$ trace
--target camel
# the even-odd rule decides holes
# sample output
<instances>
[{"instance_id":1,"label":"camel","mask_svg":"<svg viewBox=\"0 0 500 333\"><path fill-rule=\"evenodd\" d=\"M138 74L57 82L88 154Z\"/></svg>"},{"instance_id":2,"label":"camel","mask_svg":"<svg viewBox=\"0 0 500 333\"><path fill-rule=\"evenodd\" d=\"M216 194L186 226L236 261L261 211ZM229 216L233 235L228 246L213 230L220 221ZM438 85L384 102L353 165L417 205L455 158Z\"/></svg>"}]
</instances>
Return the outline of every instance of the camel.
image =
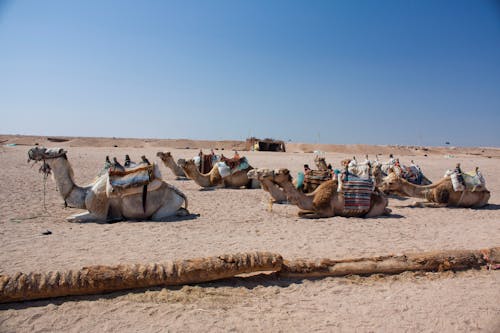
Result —
<instances>
[{"instance_id":1,"label":"camel","mask_svg":"<svg viewBox=\"0 0 500 333\"><path fill-rule=\"evenodd\" d=\"M444 207L448 206L470 208L479 208L487 205L490 197L490 192L484 188L478 191L454 191L452 181L450 176L446 176L442 179L434 184L421 186L410 183L397 174L391 169L388 174L383 180L380 189L385 193L394 193L402 194L403 196L420 198L428 200L425 202L417 202L414 206L425 207Z\"/></svg>"},{"instance_id":2,"label":"camel","mask_svg":"<svg viewBox=\"0 0 500 333\"><path fill-rule=\"evenodd\" d=\"M397 173L403 176L407 180L416 184L423 185L430 185L432 183L422 172L419 166L415 164L413 160L411 162L411 166L399 165L399 160L393 158L384 164L380 162L377 155L375 160L371 161L368 159L368 155L365 155L365 160L362 162L358 162L355 157L341 161L341 164L344 169L347 168L349 172L362 178L367 178L372 177L375 181L377 177L375 168L380 168L376 171L381 173L382 176L386 176L391 168ZM376 181L377 185L381 183Z\"/></svg>"},{"instance_id":3,"label":"camel","mask_svg":"<svg viewBox=\"0 0 500 333\"><path fill-rule=\"evenodd\" d=\"M200 186L204 188L208 188L217 186L229 188L238 188L242 187L251 188L260 188L260 184L257 180L248 178L247 174L253 167L249 166L245 169L234 172L223 178L219 171L218 164L215 165L209 173L205 174L199 172L194 160L179 159L178 164L183 170L188 178L192 179Z\"/></svg>"},{"instance_id":4,"label":"camel","mask_svg":"<svg viewBox=\"0 0 500 333\"><path fill-rule=\"evenodd\" d=\"M260 181L261 186L263 190L269 193L271 197L272 203L284 203L288 202L285 192L277 185L269 179L261 177L262 174L272 172L268 169L253 169L247 172L248 178L252 179L256 179Z\"/></svg>"},{"instance_id":5,"label":"camel","mask_svg":"<svg viewBox=\"0 0 500 333\"><path fill-rule=\"evenodd\" d=\"M66 219L71 222L102 222L124 220L147 220L160 221L173 215L184 216L188 214L186 196L177 188L161 180L161 176L157 165L152 165L155 179L145 186L128 188L117 193L110 189L108 173L98 176L92 184L82 187L75 184L73 176L73 170L67 158L66 151L60 148L47 149L35 146L28 151L28 161L44 161L41 170L47 173L52 172L58 190L68 207L88 210L88 212L70 216ZM185 208L181 207L184 202Z\"/></svg>"},{"instance_id":6,"label":"camel","mask_svg":"<svg viewBox=\"0 0 500 333\"><path fill-rule=\"evenodd\" d=\"M185 173L181 167L176 163L175 162L170 152L157 152L157 156L162 160L165 166L172 170L172 171L177 178L178 179L183 178L187 178L186 174Z\"/></svg>"},{"instance_id":7,"label":"camel","mask_svg":"<svg viewBox=\"0 0 500 333\"><path fill-rule=\"evenodd\" d=\"M351 217L349 216L364 217L374 217L391 213L391 210L387 208L388 202L386 196L375 188L371 195L370 206L367 211L346 211L344 208L344 197L342 193L338 191L338 184L337 180L331 180L323 182L313 193L305 194L296 189L292 182L292 178L288 169L281 169L275 170L261 169L256 172L259 180L263 182L267 180L272 182L281 187L290 202L296 205L300 208L298 216L305 218L320 218L338 216Z\"/></svg>"},{"instance_id":8,"label":"camel","mask_svg":"<svg viewBox=\"0 0 500 333\"><path fill-rule=\"evenodd\" d=\"M318 170L324 171L328 170L328 166L325 160L325 157L321 157L317 155L314 157L314 161L316 166Z\"/></svg>"}]
</instances>

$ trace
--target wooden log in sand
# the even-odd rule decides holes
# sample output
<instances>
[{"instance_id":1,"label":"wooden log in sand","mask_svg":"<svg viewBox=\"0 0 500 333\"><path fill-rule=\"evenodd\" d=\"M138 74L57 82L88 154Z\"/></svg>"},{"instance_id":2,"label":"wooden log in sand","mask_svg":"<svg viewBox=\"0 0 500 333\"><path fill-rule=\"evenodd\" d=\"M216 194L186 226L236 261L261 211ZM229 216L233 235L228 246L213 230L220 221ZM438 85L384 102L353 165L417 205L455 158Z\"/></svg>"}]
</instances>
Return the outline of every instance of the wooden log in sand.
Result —
<instances>
[{"instance_id":1,"label":"wooden log in sand","mask_svg":"<svg viewBox=\"0 0 500 333\"><path fill-rule=\"evenodd\" d=\"M263 271L279 271L283 260L280 255L266 252L254 252L252 253L242 253L214 257L172 261L162 264L103 266L95 266L85 267L79 270L71 270L64 272L34 273L18 273L13 276L0 275L0 302L23 301L73 295L83 295L96 294L114 291L157 286L179 285L212 281L232 277L239 274Z\"/></svg>"},{"instance_id":2,"label":"wooden log in sand","mask_svg":"<svg viewBox=\"0 0 500 333\"><path fill-rule=\"evenodd\" d=\"M478 268L482 266L500 263L500 246L495 248L471 251L466 250L454 251L440 251L402 255L394 255L366 258L362 258L339 260L322 259L314 261L306 260L284 260L280 275L286 277L305 277L303 278L334 276L357 275L384 274L396 274L408 271L432 271L461 270L474 268Z\"/></svg>"},{"instance_id":3,"label":"wooden log in sand","mask_svg":"<svg viewBox=\"0 0 500 333\"><path fill-rule=\"evenodd\" d=\"M322 259L317 261L299 260L290 261L282 259L281 255L267 252L243 253L214 257L172 261L164 264L102 266L92 266L81 269L64 272L34 273L18 273L11 277L0 275L0 302L22 301L72 295L85 295L138 288L188 284L212 281L232 277L239 274L263 271L274 271L285 277L302 277L307 278L331 276L382 274L397 274L406 271L436 271L469 269L489 265L495 268L500 262L500 247L471 251L464 250L456 251L441 251L413 254L339 260Z\"/></svg>"}]
</instances>

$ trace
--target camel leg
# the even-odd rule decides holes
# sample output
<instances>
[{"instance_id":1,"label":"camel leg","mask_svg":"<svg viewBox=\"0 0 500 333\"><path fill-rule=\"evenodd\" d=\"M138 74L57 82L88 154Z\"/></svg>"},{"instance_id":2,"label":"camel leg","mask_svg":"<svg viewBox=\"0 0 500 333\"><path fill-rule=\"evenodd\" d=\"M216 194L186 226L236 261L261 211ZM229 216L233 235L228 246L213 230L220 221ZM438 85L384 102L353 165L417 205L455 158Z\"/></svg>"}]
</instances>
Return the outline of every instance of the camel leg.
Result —
<instances>
[{"instance_id":1,"label":"camel leg","mask_svg":"<svg viewBox=\"0 0 500 333\"><path fill-rule=\"evenodd\" d=\"M301 210L299 210L298 215L301 218L314 219L318 219L323 217L325 217L313 211Z\"/></svg>"},{"instance_id":2,"label":"camel leg","mask_svg":"<svg viewBox=\"0 0 500 333\"><path fill-rule=\"evenodd\" d=\"M251 182L251 187L249 188L253 189L257 189L261 188L261 184L259 180L257 179L252 179Z\"/></svg>"},{"instance_id":3,"label":"camel leg","mask_svg":"<svg viewBox=\"0 0 500 333\"><path fill-rule=\"evenodd\" d=\"M71 215L65 219L69 222L79 223L86 222L106 222L106 218L102 217L99 217L91 213L87 212L83 213L82 213Z\"/></svg>"},{"instance_id":4,"label":"camel leg","mask_svg":"<svg viewBox=\"0 0 500 333\"><path fill-rule=\"evenodd\" d=\"M371 217L375 217L383 215L388 215L392 212L391 211L387 206L388 205L388 201L387 197L378 194L372 195L372 202L373 202L371 207L367 214L364 216L369 218Z\"/></svg>"},{"instance_id":5,"label":"camel leg","mask_svg":"<svg viewBox=\"0 0 500 333\"><path fill-rule=\"evenodd\" d=\"M164 220L169 217L174 216L185 216L189 215L189 211L181 206L185 201L180 197L177 196L167 201L152 215L151 219L154 221L160 221Z\"/></svg>"},{"instance_id":6,"label":"camel leg","mask_svg":"<svg viewBox=\"0 0 500 333\"><path fill-rule=\"evenodd\" d=\"M428 208L440 208L447 207L447 204L443 203L425 202L414 202L413 204L409 205L409 207Z\"/></svg>"}]
</instances>

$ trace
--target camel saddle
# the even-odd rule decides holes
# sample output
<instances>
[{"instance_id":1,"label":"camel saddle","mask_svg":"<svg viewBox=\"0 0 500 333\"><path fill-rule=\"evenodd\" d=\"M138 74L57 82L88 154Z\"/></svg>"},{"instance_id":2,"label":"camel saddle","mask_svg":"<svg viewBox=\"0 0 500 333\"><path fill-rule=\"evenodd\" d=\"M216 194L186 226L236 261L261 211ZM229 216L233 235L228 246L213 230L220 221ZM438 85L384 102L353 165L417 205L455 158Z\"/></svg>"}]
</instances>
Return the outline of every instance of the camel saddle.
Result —
<instances>
[{"instance_id":1,"label":"camel saddle","mask_svg":"<svg viewBox=\"0 0 500 333\"><path fill-rule=\"evenodd\" d=\"M224 178L236 172L248 169L250 166L246 158L242 157L243 158L236 159L232 159L222 158L220 162L216 163L220 174L222 178Z\"/></svg>"},{"instance_id":2,"label":"camel saddle","mask_svg":"<svg viewBox=\"0 0 500 333\"><path fill-rule=\"evenodd\" d=\"M485 180L481 173L477 171L477 173L473 171L474 172L462 173L462 175L465 185L466 190L468 190L472 192L479 191L484 191L486 188L485 184Z\"/></svg>"},{"instance_id":3,"label":"camel saddle","mask_svg":"<svg viewBox=\"0 0 500 333\"><path fill-rule=\"evenodd\" d=\"M311 170L305 174L304 177L304 183L308 183L319 184L323 183L325 181L332 179L331 171L327 170Z\"/></svg>"},{"instance_id":4,"label":"camel saddle","mask_svg":"<svg viewBox=\"0 0 500 333\"><path fill-rule=\"evenodd\" d=\"M229 167L232 172L237 170L243 170L249 167L248 161L247 161L246 157L236 158L228 158L222 157L221 160L223 162Z\"/></svg>"},{"instance_id":5,"label":"camel saddle","mask_svg":"<svg viewBox=\"0 0 500 333\"><path fill-rule=\"evenodd\" d=\"M209 173L212 169L214 165L219 159L220 158L216 155L208 154L200 154L193 159L200 173L205 173L203 174Z\"/></svg>"},{"instance_id":6,"label":"camel saddle","mask_svg":"<svg viewBox=\"0 0 500 333\"><path fill-rule=\"evenodd\" d=\"M155 165L141 165L131 168L127 168L124 170L118 170L108 169L109 183L114 189L121 190L127 189L133 187L141 187L150 183L155 177L154 173Z\"/></svg>"},{"instance_id":7,"label":"camel saddle","mask_svg":"<svg viewBox=\"0 0 500 333\"><path fill-rule=\"evenodd\" d=\"M371 203L371 195L373 191L373 183L371 179L367 179L361 178L351 174L347 174L347 180L340 178L339 187L340 188L344 198L344 212L350 214L366 213L369 211Z\"/></svg>"},{"instance_id":8,"label":"camel saddle","mask_svg":"<svg viewBox=\"0 0 500 333\"><path fill-rule=\"evenodd\" d=\"M411 166L407 167L408 166L405 166L401 167L403 178L412 184L421 185L423 177L423 173L416 167L415 166Z\"/></svg>"}]
</instances>

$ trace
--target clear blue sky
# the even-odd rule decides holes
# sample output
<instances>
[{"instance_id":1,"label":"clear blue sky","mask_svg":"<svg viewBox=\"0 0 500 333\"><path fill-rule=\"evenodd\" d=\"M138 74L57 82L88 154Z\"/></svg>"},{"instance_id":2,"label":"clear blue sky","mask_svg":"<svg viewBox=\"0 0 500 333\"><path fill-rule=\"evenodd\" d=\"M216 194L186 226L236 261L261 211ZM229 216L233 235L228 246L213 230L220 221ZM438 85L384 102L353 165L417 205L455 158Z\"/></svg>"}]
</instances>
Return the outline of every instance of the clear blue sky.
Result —
<instances>
[{"instance_id":1,"label":"clear blue sky","mask_svg":"<svg viewBox=\"0 0 500 333\"><path fill-rule=\"evenodd\" d=\"M0 1L0 134L17 134L215 139L244 139L250 135L303 142L443 145L448 140L453 145L500 146L500 2L487 0L357 1L240 1L236 0L190 1L89 1Z\"/></svg>"}]
</instances>

